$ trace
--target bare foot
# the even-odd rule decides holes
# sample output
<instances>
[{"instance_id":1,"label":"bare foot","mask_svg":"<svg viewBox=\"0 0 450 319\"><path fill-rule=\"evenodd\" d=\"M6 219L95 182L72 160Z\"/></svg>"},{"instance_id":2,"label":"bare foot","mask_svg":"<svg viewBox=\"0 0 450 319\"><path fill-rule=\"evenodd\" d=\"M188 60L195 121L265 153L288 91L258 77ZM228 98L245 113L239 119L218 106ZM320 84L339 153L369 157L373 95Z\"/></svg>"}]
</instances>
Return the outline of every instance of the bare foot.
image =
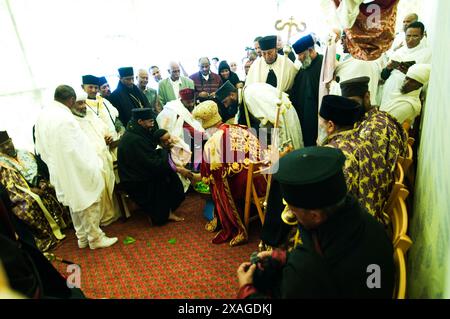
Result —
<instances>
[{"instance_id":1,"label":"bare foot","mask_svg":"<svg viewBox=\"0 0 450 319\"><path fill-rule=\"evenodd\" d=\"M168 220L177 222L182 221L184 221L184 218L182 217L180 217L171 212L169 215L169 216Z\"/></svg>"}]
</instances>

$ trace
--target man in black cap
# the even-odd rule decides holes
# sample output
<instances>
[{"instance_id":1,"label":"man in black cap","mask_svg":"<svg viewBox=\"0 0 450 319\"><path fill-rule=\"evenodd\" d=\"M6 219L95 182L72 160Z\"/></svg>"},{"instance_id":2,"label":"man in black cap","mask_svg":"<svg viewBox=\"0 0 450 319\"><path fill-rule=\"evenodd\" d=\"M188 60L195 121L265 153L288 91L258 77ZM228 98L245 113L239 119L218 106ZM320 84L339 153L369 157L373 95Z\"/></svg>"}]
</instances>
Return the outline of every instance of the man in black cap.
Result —
<instances>
[{"instance_id":1,"label":"man in black cap","mask_svg":"<svg viewBox=\"0 0 450 319\"><path fill-rule=\"evenodd\" d=\"M293 48L299 60L302 64L300 71L296 75L292 89L290 94L291 100L298 114L301 124L304 142L305 146L316 146L318 131L318 115L319 91L320 77L323 60L323 56L317 53L315 49L315 39L311 34L299 39L294 43Z\"/></svg>"},{"instance_id":2,"label":"man in black cap","mask_svg":"<svg viewBox=\"0 0 450 319\"><path fill-rule=\"evenodd\" d=\"M320 129L326 137L322 144L336 148L341 149L347 158L344 172L346 177L349 190L369 212L382 223L387 222L383 211L394 177L395 162L392 164L386 159L398 155L398 148L393 146L392 150L385 142L384 137L385 127L377 126L370 128L361 128L361 120L364 110L358 102L344 97L329 95L324 97L320 111Z\"/></svg>"},{"instance_id":3,"label":"man in black cap","mask_svg":"<svg viewBox=\"0 0 450 319\"><path fill-rule=\"evenodd\" d=\"M406 132L398 121L388 113L381 111L375 106L371 105L371 95L369 91L370 77L359 77L340 83L342 95L357 102L363 106L364 115L361 120L356 125L356 134L359 138L361 143L368 146L377 159L377 166L381 169L379 173L381 175L378 180L377 192L381 194L379 199L374 199L378 211L382 208L389 195L392 183L394 182L394 172L399 156L406 156L408 136Z\"/></svg>"},{"instance_id":4,"label":"man in black cap","mask_svg":"<svg viewBox=\"0 0 450 319\"><path fill-rule=\"evenodd\" d=\"M119 144L118 151L118 165L121 184L132 200L136 202L149 216L152 222L157 225L165 224L168 220L179 221L184 219L172 213L178 208L185 198L183 186L176 172L183 174L188 172L182 171L174 171L169 162L168 151L164 149L156 149L159 142L155 140L154 132L159 128L155 122L155 116L151 109L147 108L142 109L132 109L132 117L126 131Z\"/></svg>"},{"instance_id":5,"label":"man in black cap","mask_svg":"<svg viewBox=\"0 0 450 319\"><path fill-rule=\"evenodd\" d=\"M288 57L277 54L277 37L274 35L264 37L258 40L261 51L262 57L261 59L256 59L249 70L246 81L246 85L254 83L267 83L284 92L288 91L292 87L294 79L298 71L291 60Z\"/></svg>"},{"instance_id":6,"label":"man in black cap","mask_svg":"<svg viewBox=\"0 0 450 319\"><path fill-rule=\"evenodd\" d=\"M109 100L109 98L111 94L111 92L109 84L106 78L107 77L101 76L103 77L99 77L99 83L98 81L100 95L104 98Z\"/></svg>"},{"instance_id":7,"label":"man in black cap","mask_svg":"<svg viewBox=\"0 0 450 319\"><path fill-rule=\"evenodd\" d=\"M242 298L253 297L261 297L268 294L275 298L392 298L394 279L393 247L384 228L358 204L357 200L347 193L347 188L342 168L346 159L340 150L326 147L310 147L292 152L281 159L279 163L279 170L274 177L280 183L282 195L287 203L287 209L295 216L301 241L291 253L280 250L258 253L258 260L242 263L237 272L240 286L238 297Z\"/></svg>"},{"instance_id":8,"label":"man in black cap","mask_svg":"<svg viewBox=\"0 0 450 319\"><path fill-rule=\"evenodd\" d=\"M131 110L135 108L151 108L150 104L148 100L145 96L134 83L134 73L132 67L124 67L118 69L120 80L116 89L111 95L110 98L111 103L118 109L119 113L119 118L124 125L126 126L131 118Z\"/></svg>"},{"instance_id":9,"label":"man in black cap","mask_svg":"<svg viewBox=\"0 0 450 319\"><path fill-rule=\"evenodd\" d=\"M216 91L215 95L215 99L214 99L217 104L219 108L219 113L221 117L223 122L226 122L234 118L240 106L238 102L238 96L239 92L237 88L228 80ZM240 124L245 124L243 123L237 123Z\"/></svg>"}]
</instances>

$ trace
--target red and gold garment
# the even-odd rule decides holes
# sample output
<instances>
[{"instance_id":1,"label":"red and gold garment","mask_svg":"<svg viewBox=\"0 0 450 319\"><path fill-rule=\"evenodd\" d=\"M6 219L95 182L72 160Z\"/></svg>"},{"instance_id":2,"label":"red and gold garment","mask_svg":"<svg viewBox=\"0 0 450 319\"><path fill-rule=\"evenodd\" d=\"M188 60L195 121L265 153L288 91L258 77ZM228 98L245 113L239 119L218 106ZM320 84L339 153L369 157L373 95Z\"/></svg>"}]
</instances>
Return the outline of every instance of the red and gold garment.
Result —
<instances>
[{"instance_id":1,"label":"red and gold garment","mask_svg":"<svg viewBox=\"0 0 450 319\"><path fill-rule=\"evenodd\" d=\"M204 182L210 185L211 194L215 205L215 219L218 218L222 228L212 241L214 244L219 244L229 241L230 246L234 246L247 242L248 235L242 220L244 208L245 192L247 179L248 167L251 162L259 162L261 159L261 149L259 141L257 137L249 132L245 126L225 124L222 124L206 143L204 149L204 159L201 166L201 174ZM261 175L253 181L259 196L263 196L266 188L266 181ZM209 223L210 231L215 230L214 220Z\"/></svg>"},{"instance_id":2,"label":"red and gold garment","mask_svg":"<svg viewBox=\"0 0 450 319\"><path fill-rule=\"evenodd\" d=\"M347 46L350 53L354 58L361 60L372 61L378 59L382 54L390 49L395 37L395 29L397 13L397 6L400 0L376 0L370 3L360 5L358 14L355 21L351 27L345 29ZM333 0L337 9L341 4L342 0Z\"/></svg>"}]
</instances>

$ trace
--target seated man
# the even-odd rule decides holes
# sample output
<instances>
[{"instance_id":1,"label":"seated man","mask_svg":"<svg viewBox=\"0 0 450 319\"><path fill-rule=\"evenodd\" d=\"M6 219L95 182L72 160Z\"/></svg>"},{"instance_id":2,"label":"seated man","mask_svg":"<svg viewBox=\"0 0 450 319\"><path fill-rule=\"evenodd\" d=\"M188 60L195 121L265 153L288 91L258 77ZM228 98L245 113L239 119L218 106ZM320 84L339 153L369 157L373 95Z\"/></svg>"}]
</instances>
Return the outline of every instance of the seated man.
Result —
<instances>
[{"instance_id":1,"label":"seated man","mask_svg":"<svg viewBox=\"0 0 450 319\"><path fill-rule=\"evenodd\" d=\"M125 190L130 196L149 216L152 223L159 225L165 224L169 220L178 221L183 219L173 213L178 208L185 198L183 187L178 177L169 164L168 153L166 149L156 149L157 145L154 140L154 134L157 128L154 119L154 114L151 109L147 108L132 110L132 117L126 131L119 144L118 151L118 167L121 183Z\"/></svg>"},{"instance_id":2,"label":"seated man","mask_svg":"<svg viewBox=\"0 0 450 319\"><path fill-rule=\"evenodd\" d=\"M394 92L391 97L391 100L380 109L395 117L407 132L414 123L416 117L420 115L422 106L421 95L425 86L429 80L431 69L430 64L416 64L409 68L400 91Z\"/></svg>"},{"instance_id":3,"label":"seated man","mask_svg":"<svg viewBox=\"0 0 450 319\"><path fill-rule=\"evenodd\" d=\"M0 132L0 182L5 186L12 201L12 211L18 218L27 224L35 239L38 248L43 252L55 247L57 243L65 237L60 230L66 228L70 221L68 210L57 201L54 189L47 180L43 179L39 172L35 157L32 153L20 150L16 150L12 141L9 137L7 132Z\"/></svg>"},{"instance_id":4,"label":"seated man","mask_svg":"<svg viewBox=\"0 0 450 319\"><path fill-rule=\"evenodd\" d=\"M301 241L291 253L279 250L261 252L253 263L245 262L237 270L240 286L238 298L259 298L269 295L274 298L392 298L394 283L394 265L392 244L383 227L359 205L357 200L348 194L342 167L345 161L345 157L340 150L326 147L310 147L295 151L280 159L279 170L273 177L281 184L281 192L297 222ZM375 273L371 270L375 266Z\"/></svg>"},{"instance_id":5,"label":"seated man","mask_svg":"<svg viewBox=\"0 0 450 319\"><path fill-rule=\"evenodd\" d=\"M330 95L326 95L323 99L320 111L321 118L319 127L327 137L322 143L324 146L328 146L340 149L346 157L344 172L347 181L347 185L350 193L354 195L359 201L362 207L366 208L370 214L383 223L384 218L383 213L384 203L388 199L391 183L393 179L391 168L387 163L383 152L387 151L375 146L369 137L361 138L358 124L355 125L361 118L363 114L362 106L358 103L350 99L338 96Z\"/></svg>"},{"instance_id":6,"label":"seated man","mask_svg":"<svg viewBox=\"0 0 450 319\"><path fill-rule=\"evenodd\" d=\"M215 237L212 242L216 244L220 244L229 241L230 247L247 242L248 237L247 232L242 222L247 174L249 162L261 162L261 149L258 139L246 127L237 125L223 124L216 103L212 101L205 101L196 106L193 112L194 117L201 121L203 126L210 136L204 147L204 157L201 168L201 176L204 182L210 185L211 194L215 205L215 217L207 226L207 230L213 231L216 229L218 216L222 229ZM264 178L260 177L254 180L258 194L264 194L266 185Z\"/></svg>"}]
</instances>

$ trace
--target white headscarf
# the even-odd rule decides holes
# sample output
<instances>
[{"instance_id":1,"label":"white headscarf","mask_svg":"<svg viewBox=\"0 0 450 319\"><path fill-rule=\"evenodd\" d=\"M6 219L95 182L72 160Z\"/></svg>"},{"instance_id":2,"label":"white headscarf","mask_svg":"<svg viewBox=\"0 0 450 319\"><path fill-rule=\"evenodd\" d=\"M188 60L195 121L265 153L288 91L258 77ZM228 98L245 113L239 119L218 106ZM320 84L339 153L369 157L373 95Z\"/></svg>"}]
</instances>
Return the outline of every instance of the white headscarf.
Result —
<instances>
[{"instance_id":1,"label":"white headscarf","mask_svg":"<svg viewBox=\"0 0 450 319\"><path fill-rule=\"evenodd\" d=\"M431 65L429 64L416 64L412 66L411 66L408 71L406 76L410 78L415 80L424 85L429 81L431 69Z\"/></svg>"},{"instance_id":2,"label":"white headscarf","mask_svg":"<svg viewBox=\"0 0 450 319\"><path fill-rule=\"evenodd\" d=\"M79 89L75 91L76 95L76 100L77 102L81 101L89 99L88 98L88 96L86 92L80 89Z\"/></svg>"}]
</instances>

